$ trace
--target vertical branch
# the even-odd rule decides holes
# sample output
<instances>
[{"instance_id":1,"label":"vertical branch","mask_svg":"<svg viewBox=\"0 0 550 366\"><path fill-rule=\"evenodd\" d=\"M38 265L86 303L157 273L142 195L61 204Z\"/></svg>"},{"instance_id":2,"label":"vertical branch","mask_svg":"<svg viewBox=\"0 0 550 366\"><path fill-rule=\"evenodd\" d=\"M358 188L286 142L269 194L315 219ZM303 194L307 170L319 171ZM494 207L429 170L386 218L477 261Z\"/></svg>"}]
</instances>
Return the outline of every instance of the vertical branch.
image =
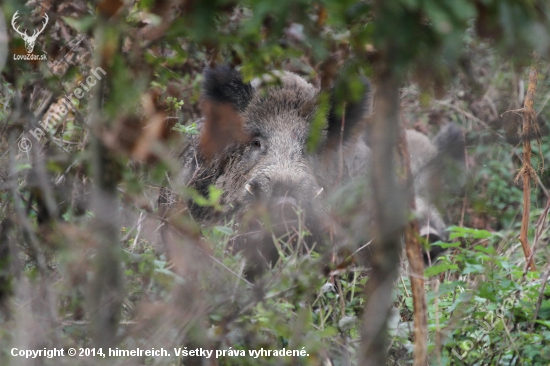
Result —
<instances>
[{"instance_id":1,"label":"vertical branch","mask_svg":"<svg viewBox=\"0 0 550 366\"><path fill-rule=\"evenodd\" d=\"M416 219L412 219L406 224L404 235L406 252L410 267L410 279L413 299L414 317L414 366L423 366L427 365L427 340L428 336L427 327L427 310L423 276L424 272L424 265L422 255L423 249L418 239L419 235L418 223ZM403 176L402 182L407 194L409 212L415 212L415 200L408 148L405 129L401 128L398 150Z\"/></svg>"},{"instance_id":2,"label":"vertical branch","mask_svg":"<svg viewBox=\"0 0 550 366\"><path fill-rule=\"evenodd\" d=\"M519 175L522 175L523 181L523 210L520 236L520 240L527 262L526 267L531 270L535 271L535 265L531 253L531 249L528 242L528 234L530 210L530 182L532 178L536 174L531 165L531 146L530 139L532 135L533 128L536 121L536 113L533 107L537 81L539 56L535 52L533 63L529 72L529 82L526 96L524 101L523 126L522 134L523 140L523 165Z\"/></svg>"},{"instance_id":3,"label":"vertical branch","mask_svg":"<svg viewBox=\"0 0 550 366\"><path fill-rule=\"evenodd\" d=\"M98 244L96 259L95 275L91 287L89 300L90 320L93 329L93 340L96 347L115 347L115 339L120 316L123 297L123 286L121 262L121 251L119 237L119 208L117 196L117 182L119 174L116 162L109 153L107 148L98 135L103 123L102 108L102 94L105 84L105 77L98 82L91 104L90 120L94 133L91 144L93 187L92 193L93 211L95 215L94 230ZM105 47L105 25L101 25L97 28L99 49L98 54L102 55L102 47ZM97 65L102 65L100 56Z\"/></svg>"},{"instance_id":4,"label":"vertical branch","mask_svg":"<svg viewBox=\"0 0 550 366\"><path fill-rule=\"evenodd\" d=\"M387 320L392 303L392 293L398 270L399 256L401 249L401 234L405 220L403 192L399 191L396 177L395 156L399 130L399 82L394 72L381 63L377 79L377 110L375 114L372 132L372 173L374 228L374 239L371 248L372 253L371 264L372 269L365 289L367 300L362 322L362 365L386 365L386 354L388 343Z\"/></svg>"}]
</instances>

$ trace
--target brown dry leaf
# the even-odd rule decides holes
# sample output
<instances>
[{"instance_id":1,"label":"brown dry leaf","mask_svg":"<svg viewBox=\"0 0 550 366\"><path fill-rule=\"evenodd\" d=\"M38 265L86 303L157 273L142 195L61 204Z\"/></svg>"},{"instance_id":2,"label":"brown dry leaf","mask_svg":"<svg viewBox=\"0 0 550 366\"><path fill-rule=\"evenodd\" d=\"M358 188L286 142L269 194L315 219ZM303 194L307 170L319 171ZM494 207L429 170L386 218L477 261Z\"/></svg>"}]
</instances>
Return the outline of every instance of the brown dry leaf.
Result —
<instances>
[{"instance_id":1,"label":"brown dry leaf","mask_svg":"<svg viewBox=\"0 0 550 366\"><path fill-rule=\"evenodd\" d=\"M328 16L328 12L326 8L322 6L321 6L318 11L318 13L317 26L322 27L325 23Z\"/></svg>"},{"instance_id":2,"label":"brown dry leaf","mask_svg":"<svg viewBox=\"0 0 550 366\"><path fill-rule=\"evenodd\" d=\"M329 57L320 65L318 74L319 73L321 80L321 90L328 90L334 84L334 80L339 71L340 71L341 63L337 58L333 57Z\"/></svg>"},{"instance_id":3,"label":"brown dry leaf","mask_svg":"<svg viewBox=\"0 0 550 366\"><path fill-rule=\"evenodd\" d=\"M157 142L167 140L172 133L172 128L175 123L174 119L167 119L166 113L160 110L156 104L158 96L153 90L142 96L141 111L139 116L133 115L120 117L111 129L102 133L102 138L106 146L114 150L123 151L133 159L146 162L151 162L157 158L154 146Z\"/></svg>"},{"instance_id":4,"label":"brown dry leaf","mask_svg":"<svg viewBox=\"0 0 550 366\"><path fill-rule=\"evenodd\" d=\"M109 18L115 15L123 5L123 1L121 0L101 0L98 5L97 9L98 9L99 13L108 18Z\"/></svg>"},{"instance_id":5,"label":"brown dry leaf","mask_svg":"<svg viewBox=\"0 0 550 366\"><path fill-rule=\"evenodd\" d=\"M101 66L108 69L108 65L112 64L112 61L114 57L118 52L118 40L113 37L114 38L107 38L105 41L101 50L101 52L103 63Z\"/></svg>"},{"instance_id":6,"label":"brown dry leaf","mask_svg":"<svg viewBox=\"0 0 550 366\"><path fill-rule=\"evenodd\" d=\"M103 131L101 137L106 146L113 150L122 151L128 153L133 150L140 135L141 134L142 126L140 119L136 116L123 116L115 121L114 126L109 130Z\"/></svg>"},{"instance_id":7,"label":"brown dry leaf","mask_svg":"<svg viewBox=\"0 0 550 366\"><path fill-rule=\"evenodd\" d=\"M250 136L244 131L244 121L242 117L230 104L222 103L216 103L209 101L203 101L201 104L201 109L205 117L203 129L199 144L199 149L206 159L211 159L217 154L234 142L238 141L245 142L250 140Z\"/></svg>"},{"instance_id":8,"label":"brown dry leaf","mask_svg":"<svg viewBox=\"0 0 550 366\"><path fill-rule=\"evenodd\" d=\"M102 132L101 137L106 146L115 151L122 151L131 156L131 158L139 161L152 162L156 157L154 150L154 143L165 140L169 135L170 126L166 121L166 117L165 113L156 113L150 117L146 118L135 116L124 116L117 120L113 128Z\"/></svg>"},{"instance_id":9,"label":"brown dry leaf","mask_svg":"<svg viewBox=\"0 0 550 366\"><path fill-rule=\"evenodd\" d=\"M158 141L163 140L166 135L165 130L167 126L166 119L166 114L158 112L148 119L148 124L142 128L142 132L139 136L131 152L132 159L133 158L140 161L150 161L155 158L156 155L153 150L154 144Z\"/></svg>"}]
</instances>

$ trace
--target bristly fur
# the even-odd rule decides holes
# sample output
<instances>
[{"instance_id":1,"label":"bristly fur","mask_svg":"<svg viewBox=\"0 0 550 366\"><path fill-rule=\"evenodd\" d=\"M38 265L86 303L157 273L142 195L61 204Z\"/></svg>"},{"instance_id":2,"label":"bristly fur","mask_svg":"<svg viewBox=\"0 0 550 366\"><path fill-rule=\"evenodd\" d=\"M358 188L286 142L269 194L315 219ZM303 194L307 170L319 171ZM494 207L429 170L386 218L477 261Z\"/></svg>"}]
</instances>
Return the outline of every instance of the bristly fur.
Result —
<instances>
[{"instance_id":1,"label":"bristly fur","mask_svg":"<svg viewBox=\"0 0 550 366\"><path fill-rule=\"evenodd\" d=\"M235 107L237 111L242 112L246 109L251 99L253 93L253 89L250 83L244 83L240 73L227 65L223 65L212 68L206 68L203 73L204 77L202 88L203 88L203 98L220 103L228 103Z\"/></svg>"},{"instance_id":2,"label":"bristly fur","mask_svg":"<svg viewBox=\"0 0 550 366\"><path fill-rule=\"evenodd\" d=\"M433 142L439 151L444 152L446 156L450 158L463 163L465 159L464 152L465 143L464 138L464 133L460 127L453 123L449 123L444 126L434 138Z\"/></svg>"},{"instance_id":3,"label":"bristly fur","mask_svg":"<svg viewBox=\"0 0 550 366\"><path fill-rule=\"evenodd\" d=\"M318 110L320 90L299 76L290 72L275 71L249 83L244 83L239 72L226 65L205 69L202 96L204 105L211 106L203 111L204 119L201 125L201 136L192 140L192 145L186 154L189 170L184 174L186 183L206 195L209 186L214 185L223 190L222 201L223 213L233 215L240 210L245 210L249 203L249 196L244 189L247 182L255 177L263 184L263 192L268 195L274 190L278 181L294 187L296 191L301 191L302 198L311 197L323 187L322 194L329 194L333 189L338 176L336 153L340 138L341 118L336 116L334 106L327 117L326 130L322 134L319 147L324 153L322 161L310 161L305 154L308 136L311 131L311 123ZM220 136L211 133L212 127L217 131L222 129L228 111L222 112L223 116L211 112L225 109L229 104L245 124L239 126L249 138L260 139L269 147L268 152L260 155L250 154L252 148L248 139L220 142ZM353 133L353 127L363 120L366 112L365 106L369 89L368 81L365 85L365 93L357 100L346 100L346 122L344 140ZM199 206L190 201L190 211L199 222L213 218L213 208ZM208 154L200 149L210 145L197 141L219 142L221 147ZM327 145L327 136L331 131L336 138ZM342 99L333 97L333 101Z\"/></svg>"},{"instance_id":4,"label":"bristly fur","mask_svg":"<svg viewBox=\"0 0 550 366\"><path fill-rule=\"evenodd\" d=\"M305 138L305 134L309 131L311 121L314 116L317 109L317 104L318 90L310 84L297 75L289 72L282 72L277 74L280 84L265 85L257 85L250 103L244 114L248 122L247 128L250 133L268 136L276 130L284 131L294 133Z\"/></svg>"}]
</instances>

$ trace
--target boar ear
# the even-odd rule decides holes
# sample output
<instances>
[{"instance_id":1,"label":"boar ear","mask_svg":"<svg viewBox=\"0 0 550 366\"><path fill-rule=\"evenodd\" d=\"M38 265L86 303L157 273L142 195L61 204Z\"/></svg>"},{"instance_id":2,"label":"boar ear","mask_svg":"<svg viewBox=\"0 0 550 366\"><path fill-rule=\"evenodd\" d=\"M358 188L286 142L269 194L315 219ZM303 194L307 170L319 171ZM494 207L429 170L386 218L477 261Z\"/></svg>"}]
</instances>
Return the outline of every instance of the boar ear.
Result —
<instances>
[{"instance_id":1,"label":"boar ear","mask_svg":"<svg viewBox=\"0 0 550 366\"><path fill-rule=\"evenodd\" d=\"M340 141L340 137L342 132L342 123L344 128L343 133L343 140L346 141L350 136L354 130L365 118L369 114L369 109L371 93L371 87L370 82L365 78L352 80L341 80L332 88L331 103L331 107L328 116L328 121L327 136L330 141Z\"/></svg>"},{"instance_id":2,"label":"boar ear","mask_svg":"<svg viewBox=\"0 0 550 366\"><path fill-rule=\"evenodd\" d=\"M465 139L463 130L457 125L451 122L444 126L434 138L433 143L438 151L437 156L434 162L435 168L439 175L445 185L447 194L455 194L461 191L466 183L466 172L467 170L465 158Z\"/></svg>"},{"instance_id":3,"label":"boar ear","mask_svg":"<svg viewBox=\"0 0 550 366\"><path fill-rule=\"evenodd\" d=\"M465 144L464 133L460 127L454 123L450 122L442 128L434 138L433 142L439 152L443 153L450 159L452 159L457 162L465 164Z\"/></svg>"},{"instance_id":4,"label":"boar ear","mask_svg":"<svg viewBox=\"0 0 550 366\"><path fill-rule=\"evenodd\" d=\"M239 72L227 65L222 65L211 68L206 68L203 73L204 80L202 87L202 94L203 98L212 102L228 104L235 108L236 111L243 112L246 108L252 96L253 89L250 83L244 83Z\"/></svg>"},{"instance_id":5,"label":"boar ear","mask_svg":"<svg viewBox=\"0 0 550 366\"><path fill-rule=\"evenodd\" d=\"M201 106L203 120L198 148L202 155L207 161L211 160L229 146L236 142L248 141L250 137L244 130L244 119L242 115L252 96L253 89L250 84L245 84L237 71L227 66L219 66L214 68L208 68L204 70L204 76Z\"/></svg>"}]
</instances>

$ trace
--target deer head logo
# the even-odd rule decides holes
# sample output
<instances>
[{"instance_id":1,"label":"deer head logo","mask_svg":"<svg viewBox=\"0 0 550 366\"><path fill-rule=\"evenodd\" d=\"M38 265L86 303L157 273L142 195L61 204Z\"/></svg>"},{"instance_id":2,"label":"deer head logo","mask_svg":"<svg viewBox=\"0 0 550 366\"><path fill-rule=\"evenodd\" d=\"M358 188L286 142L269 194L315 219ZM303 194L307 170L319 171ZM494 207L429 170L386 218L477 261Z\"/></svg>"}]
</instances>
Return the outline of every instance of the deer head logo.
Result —
<instances>
[{"instance_id":1,"label":"deer head logo","mask_svg":"<svg viewBox=\"0 0 550 366\"><path fill-rule=\"evenodd\" d=\"M35 30L31 36L27 35L27 29L23 32L19 31L19 27L16 26L16 20L19 16L17 10L12 19L11 24L13 28L16 32L20 34L25 43L25 46L27 53L31 53L33 51L37 37L40 35L45 28L47 24L49 19L46 13L44 16L45 19L42 27L39 31Z\"/></svg>"}]
</instances>

